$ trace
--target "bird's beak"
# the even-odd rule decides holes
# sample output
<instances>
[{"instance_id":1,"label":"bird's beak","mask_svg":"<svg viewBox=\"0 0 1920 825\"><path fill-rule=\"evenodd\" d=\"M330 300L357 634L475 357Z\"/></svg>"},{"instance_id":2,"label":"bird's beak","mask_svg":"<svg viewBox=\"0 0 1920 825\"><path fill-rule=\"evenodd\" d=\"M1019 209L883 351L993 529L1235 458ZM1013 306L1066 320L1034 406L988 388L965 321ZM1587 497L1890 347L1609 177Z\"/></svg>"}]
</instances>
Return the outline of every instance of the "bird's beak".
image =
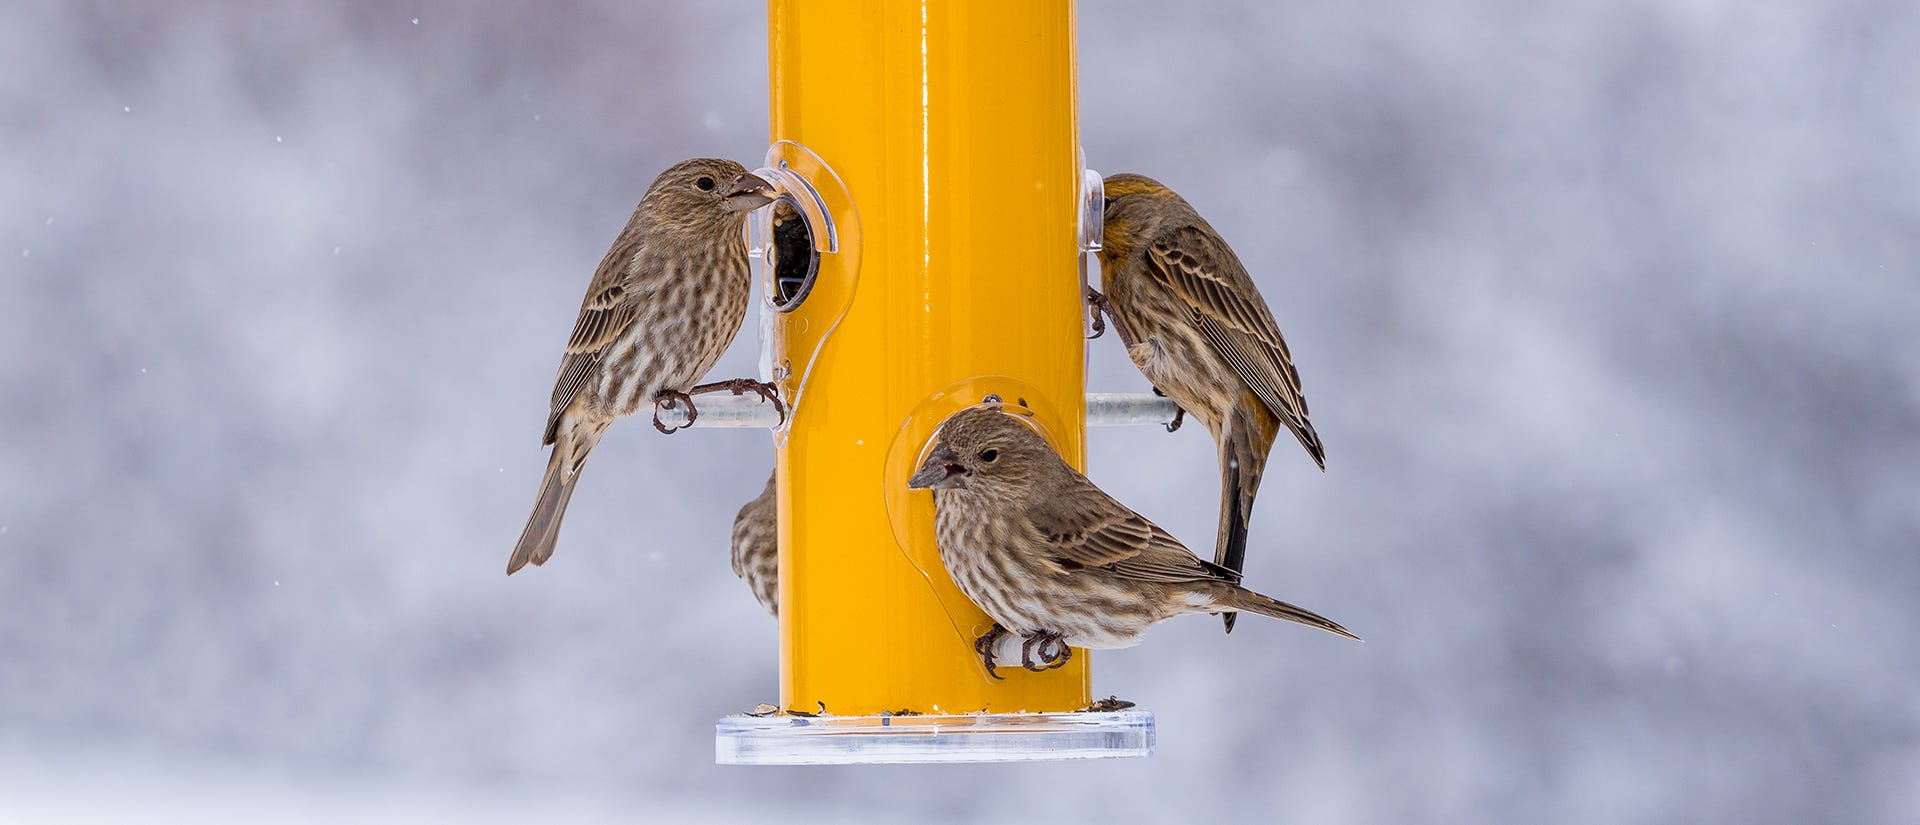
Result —
<instances>
[{"instance_id":1,"label":"bird's beak","mask_svg":"<svg viewBox=\"0 0 1920 825\"><path fill-rule=\"evenodd\" d=\"M933 489L953 486L954 479L964 477L969 471L958 463L959 456L946 446L938 446L929 455L917 473L908 480L909 489Z\"/></svg>"},{"instance_id":2,"label":"bird's beak","mask_svg":"<svg viewBox=\"0 0 1920 825\"><path fill-rule=\"evenodd\" d=\"M731 184L724 197L726 208L732 212L747 212L772 202L779 195L774 186L764 179L750 173L744 173Z\"/></svg>"}]
</instances>

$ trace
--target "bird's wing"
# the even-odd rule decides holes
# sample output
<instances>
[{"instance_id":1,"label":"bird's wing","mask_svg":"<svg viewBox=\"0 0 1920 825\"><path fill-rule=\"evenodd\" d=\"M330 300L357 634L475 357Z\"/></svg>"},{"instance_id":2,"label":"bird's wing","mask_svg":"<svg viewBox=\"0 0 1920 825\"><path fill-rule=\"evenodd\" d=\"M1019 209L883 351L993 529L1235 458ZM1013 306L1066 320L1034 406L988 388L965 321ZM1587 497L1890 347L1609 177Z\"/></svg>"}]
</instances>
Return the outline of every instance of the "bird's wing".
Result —
<instances>
[{"instance_id":1,"label":"bird's wing","mask_svg":"<svg viewBox=\"0 0 1920 825\"><path fill-rule=\"evenodd\" d=\"M1191 224L1167 233L1153 243L1145 259L1188 306L1197 327L1229 367L1301 440L1318 461L1322 456L1317 435L1307 422L1308 412L1297 371L1279 328L1253 282L1231 249L1211 231Z\"/></svg>"},{"instance_id":2,"label":"bird's wing","mask_svg":"<svg viewBox=\"0 0 1920 825\"><path fill-rule=\"evenodd\" d=\"M628 333L637 318L638 303L632 299L627 282L626 271L640 251L640 243L623 237L607 254L589 287L563 358L551 399L550 416L543 443L554 443L561 415L579 394L588 381L592 380L604 355L610 347Z\"/></svg>"},{"instance_id":3,"label":"bird's wing","mask_svg":"<svg viewBox=\"0 0 1920 825\"><path fill-rule=\"evenodd\" d=\"M1039 534L1044 554L1066 571L1097 567L1139 581L1184 582L1220 578L1237 581L1239 574L1198 558L1162 529L1105 494L1083 478L1075 480L1083 489L1066 491L1047 497L1028 512L1028 520Z\"/></svg>"}]
</instances>

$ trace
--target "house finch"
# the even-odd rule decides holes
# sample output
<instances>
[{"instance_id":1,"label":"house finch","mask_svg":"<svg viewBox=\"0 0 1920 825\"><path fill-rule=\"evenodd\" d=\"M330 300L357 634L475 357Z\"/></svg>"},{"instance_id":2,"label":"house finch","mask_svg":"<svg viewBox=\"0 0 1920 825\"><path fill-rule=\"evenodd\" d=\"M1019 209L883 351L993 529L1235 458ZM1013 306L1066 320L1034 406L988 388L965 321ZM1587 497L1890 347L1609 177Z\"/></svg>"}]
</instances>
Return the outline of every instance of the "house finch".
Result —
<instances>
[{"instance_id":1,"label":"house finch","mask_svg":"<svg viewBox=\"0 0 1920 825\"><path fill-rule=\"evenodd\" d=\"M739 508L733 524L731 542L732 567L737 576L746 582L760 603L778 617L778 537L776 487L776 476L771 474L762 493Z\"/></svg>"},{"instance_id":2,"label":"house finch","mask_svg":"<svg viewBox=\"0 0 1920 825\"><path fill-rule=\"evenodd\" d=\"M693 159L676 164L656 178L599 266L589 286L559 370L543 443L554 446L540 492L507 567L509 575L528 563L540 565L551 556L562 517L585 460L611 422L650 405L685 403L690 420L696 413L689 394L715 389L771 391L746 379L696 387L691 385L717 361L741 326L749 303L750 279L743 229L746 213L773 200L773 186L726 159Z\"/></svg>"},{"instance_id":3,"label":"house finch","mask_svg":"<svg viewBox=\"0 0 1920 825\"><path fill-rule=\"evenodd\" d=\"M1233 250L1184 199L1156 181L1133 173L1105 178L1105 208L1102 247L1099 253L1105 295L1089 290L1096 330L1103 329L1100 313L1109 316L1130 357L1156 389L1207 426L1217 444L1222 493L1214 562L1237 573L1243 570L1249 520L1267 456L1281 426L1289 429L1324 471L1324 450L1310 421L1297 372L1273 315ZM1228 633L1234 628L1234 613L1223 616Z\"/></svg>"},{"instance_id":4,"label":"house finch","mask_svg":"<svg viewBox=\"0 0 1920 825\"><path fill-rule=\"evenodd\" d=\"M1070 655L1067 647L1112 648L1132 646L1153 623L1187 613L1249 611L1354 637L1341 626L1318 615L1238 586L1239 573L1197 557L1168 533L1104 493L1062 459L1035 431L992 403L963 410L941 425L937 442L908 487L933 490L938 551L956 584L997 624L975 643L992 674L995 644L1009 632L1022 637L1022 664L1032 670L1060 666Z\"/></svg>"}]
</instances>

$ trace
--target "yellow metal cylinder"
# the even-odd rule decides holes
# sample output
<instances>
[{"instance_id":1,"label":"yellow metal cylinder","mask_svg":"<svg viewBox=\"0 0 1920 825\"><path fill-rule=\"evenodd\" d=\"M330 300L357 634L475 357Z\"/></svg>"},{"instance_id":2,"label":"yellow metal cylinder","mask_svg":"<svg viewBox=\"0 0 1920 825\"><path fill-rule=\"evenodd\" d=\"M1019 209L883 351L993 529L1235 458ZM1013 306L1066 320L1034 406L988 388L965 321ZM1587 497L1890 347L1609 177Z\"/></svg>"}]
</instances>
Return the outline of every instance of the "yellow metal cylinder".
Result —
<instances>
[{"instance_id":1,"label":"yellow metal cylinder","mask_svg":"<svg viewBox=\"0 0 1920 825\"><path fill-rule=\"evenodd\" d=\"M888 711L1072 711L1089 705L1088 657L1080 650L1065 668L1039 673L1003 667L1004 682L987 678L972 643L991 623L950 583L934 549L931 496L905 490L903 469L945 414L997 391L1010 402L1024 397L1067 460L1084 467L1084 344L1076 227L1080 176L1073 4L1064 0L770 0L771 139L797 141L824 159L847 185L862 224L857 279L829 275L848 256L824 255L817 289L780 326L783 351L817 359L785 370L808 381L780 455L781 701L786 709L857 716ZM840 320L808 317L813 307L846 313ZM845 287L852 296L818 294Z\"/></svg>"}]
</instances>

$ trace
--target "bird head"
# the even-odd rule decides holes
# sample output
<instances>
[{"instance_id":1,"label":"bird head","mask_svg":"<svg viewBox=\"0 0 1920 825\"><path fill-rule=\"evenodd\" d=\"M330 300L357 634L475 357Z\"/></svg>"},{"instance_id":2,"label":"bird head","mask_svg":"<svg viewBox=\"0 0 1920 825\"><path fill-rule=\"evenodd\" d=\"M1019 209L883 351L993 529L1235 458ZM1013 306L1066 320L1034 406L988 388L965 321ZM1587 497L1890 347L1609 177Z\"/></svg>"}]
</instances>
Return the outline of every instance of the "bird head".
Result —
<instances>
[{"instance_id":1,"label":"bird head","mask_svg":"<svg viewBox=\"0 0 1920 825\"><path fill-rule=\"evenodd\" d=\"M770 203L779 195L776 188L735 161L716 158L697 158L680 162L660 174L649 188L642 202L642 208L656 221L682 225L703 225L740 220L745 213Z\"/></svg>"},{"instance_id":2,"label":"bird head","mask_svg":"<svg viewBox=\"0 0 1920 825\"><path fill-rule=\"evenodd\" d=\"M966 409L950 417L941 425L934 447L907 485L912 489L957 489L1016 490L1031 487L1037 478L1062 460L1036 431L994 403Z\"/></svg>"},{"instance_id":3,"label":"bird head","mask_svg":"<svg viewBox=\"0 0 1920 825\"><path fill-rule=\"evenodd\" d=\"M1155 180L1139 174L1122 173L1103 178L1104 201L1102 251L1103 259L1114 253L1122 254L1132 246L1133 239L1148 236L1154 224L1172 211L1171 207L1186 207L1185 201L1170 189Z\"/></svg>"}]
</instances>

